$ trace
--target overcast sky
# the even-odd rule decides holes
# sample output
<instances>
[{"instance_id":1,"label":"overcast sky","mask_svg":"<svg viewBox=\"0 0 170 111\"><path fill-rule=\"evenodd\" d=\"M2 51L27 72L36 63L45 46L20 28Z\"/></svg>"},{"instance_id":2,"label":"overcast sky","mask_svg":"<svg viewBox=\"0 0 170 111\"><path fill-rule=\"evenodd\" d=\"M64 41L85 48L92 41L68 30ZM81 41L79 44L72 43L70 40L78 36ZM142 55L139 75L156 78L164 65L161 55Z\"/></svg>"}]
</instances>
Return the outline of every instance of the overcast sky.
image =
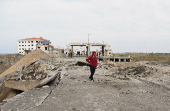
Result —
<instances>
[{"instance_id":1,"label":"overcast sky","mask_svg":"<svg viewBox=\"0 0 170 111\"><path fill-rule=\"evenodd\" d=\"M170 0L0 0L0 53L17 53L17 40L27 38L38 37L42 37L52 41L52 45L65 47L71 42L88 42L88 34L90 34L90 42L101 42L108 43L111 47L113 52L166 52L170 53Z\"/></svg>"}]
</instances>

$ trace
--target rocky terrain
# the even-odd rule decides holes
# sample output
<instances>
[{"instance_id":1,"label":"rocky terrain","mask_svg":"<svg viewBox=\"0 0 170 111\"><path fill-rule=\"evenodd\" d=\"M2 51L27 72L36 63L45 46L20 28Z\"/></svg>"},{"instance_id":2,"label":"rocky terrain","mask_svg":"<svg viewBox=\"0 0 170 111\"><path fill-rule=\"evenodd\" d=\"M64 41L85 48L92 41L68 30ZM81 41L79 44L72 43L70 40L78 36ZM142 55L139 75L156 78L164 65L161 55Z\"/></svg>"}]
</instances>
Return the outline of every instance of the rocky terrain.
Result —
<instances>
[{"instance_id":1,"label":"rocky terrain","mask_svg":"<svg viewBox=\"0 0 170 111\"><path fill-rule=\"evenodd\" d=\"M91 82L88 78L90 74L89 68L87 63L84 58L57 58L55 57L51 58L40 58L25 65L17 65L15 71L8 74L4 76L4 84L6 88L10 88L12 90L18 91L17 95L9 99L4 99L0 106L2 111L57 111L161 111L169 111L170 107L169 105L170 101L170 65L163 65L154 61L150 62L146 61L142 61L122 64L121 65L109 62L99 62L94 77L95 82Z\"/></svg>"}]
</instances>

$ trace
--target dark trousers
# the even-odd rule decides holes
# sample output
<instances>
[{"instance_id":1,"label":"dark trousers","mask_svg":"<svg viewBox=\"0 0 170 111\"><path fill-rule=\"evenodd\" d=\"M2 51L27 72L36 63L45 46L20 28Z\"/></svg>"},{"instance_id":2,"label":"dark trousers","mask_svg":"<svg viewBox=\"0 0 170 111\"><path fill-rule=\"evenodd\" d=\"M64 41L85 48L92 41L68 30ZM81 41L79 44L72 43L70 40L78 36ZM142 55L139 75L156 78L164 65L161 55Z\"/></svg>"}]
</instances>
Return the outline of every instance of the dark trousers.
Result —
<instances>
[{"instance_id":1,"label":"dark trousers","mask_svg":"<svg viewBox=\"0 0 170 111\"><path fill-rule=\"evenodd\" d=\"M89 79L93 80L93 76L95 72L95 69L97 69L92 66L90 66L90 70L91 74L89 78Z\"/></svg>"}]
</instances>

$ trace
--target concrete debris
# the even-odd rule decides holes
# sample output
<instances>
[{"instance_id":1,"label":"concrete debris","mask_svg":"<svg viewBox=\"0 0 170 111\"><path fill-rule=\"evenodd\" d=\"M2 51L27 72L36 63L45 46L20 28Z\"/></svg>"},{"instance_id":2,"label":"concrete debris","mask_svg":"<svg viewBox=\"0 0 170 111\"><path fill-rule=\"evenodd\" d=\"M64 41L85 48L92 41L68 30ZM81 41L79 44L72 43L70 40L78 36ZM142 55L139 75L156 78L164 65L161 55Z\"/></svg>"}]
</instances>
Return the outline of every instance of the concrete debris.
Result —
<instances>
[{"instance_id":1,"label":"concrete debris","mask_svg":"<svg viewBox=\"0 0 170 111\"><path fill-rule=\"evenodd\" d=\"M9 74L10 73L12 73L16 71L16 67L20 65L22 65L26 67L31 63L41 58L50 58L50 56L44 52L40 50L35 50L25 56L13 65L8 69L1 74L0 77L0 78Z\"/></svg>"},{"instance_id":2,"label":"concrete debris","mask_svg":"<svg viewBox=\"0 0 170 111\"><path fill-rule=\"evenodd\" d=\"M60 110L89 110L89 105L92 110L110 110L110 108L113 108L112 104L116 104L112 110L124 110L128 108L130 110L139 110L138 106L143 107L144 110L148 110L148 107L144 107L142 106L147 106L149 102L150 105L154 110L153 101L159 100L162 97L164 97L161 102L160 106L164 105L165 109L168 109L169 106L164 103L168 103L169 90L166 86L165 88L161 86L161 91L158 85L145 83L141 80L144 78L149 78L161 73L161 74L166 75L170 74L170 68L160 65L155 62L137 62L125 67L120 67L124 65L117 64L105 61L106 62L99 62L94 77L95 82L88 81L88 78L90 74L89 65L85 60L81 59L76 59L46 58L42 58L37 60L33 61L25 67L18 66L18 70L5 76L5 86L11 88L24 91L26 91L8 100L4 100L4 104L1 105L2 110L43 110L56 110L57 107ZM164 79L164 80L158 82L162 82L169 83L168 79ZM136 100L140 100L138 104L134 104ZM117 107L120 103L122 106ZM79 99L83 100L83 104ZM149 100L151 99L153 100L150 103ZM106 105L103 107L101 103ZM123 103L121 99L122 99L123 97ZM163 101L166 99L166 102ZM133 106L134 109L130 106ZM165 90L168 89L168 91Z\"/></svg>"},{"instance_id":3,"label":"concrete debris","mask_svg":"<svg viewBox=\"0 0 170 111\"><path fill-rule=\"evenodd\" d=\"M90 65L86 62L78 61L76 65L81 66L88 66Z\"/></svg>"},{"instance_id":4,"label":"concrete debris","mask_svg":"<svg viewBox=\"0 0 170 111\"><path fill-rule=\"evenodd\" d=\"M56 84L59 83L60 79L60 76L61 72L55 73L57 72L48 72L48 74L46 78L42 81L41 82L37 87L41 87L41 86L45 85L51 81L55 80L56 78L56 81L52 84ZM58 81L57 82L57 80L58 80Z\"/></svg>"},{"instance_id":5,"label":"concrete debris","mask_svg":"<svg viewBox=\"0 0 170 111\"><path fill-rule=\"evenodd\" d=\"M48 88L50 86L46 85L41 88Z\"/></svg>"},{"instance_id":6,"label":"concrete debris","mask_svg":"<svg viewBox=\"0 0 170 111\"><path fill-rule=\"evenodd\" d=\"M25 91L31 89L35 87L39 87L47 84L55 79L59 79L61 72L59 72L56 70L62 66L62 64L54 63L52 64L51 60L49 59L40 59L31 63L26 67L23 70L23 66L21 66L21 65L17 67L19 69L12 73L11 73L6 76L5 75L5 80L4 82L6 87L13 88L18 90L22 90ZM56 81L54 84L58 83L60 81Z\"/></svg>"},{"instance_id":7,"label":"concrete debris","mask_svg":"<svg viewBox=\"0 0 170 111\"><path fill-rule=\"evenodd\" d=\"M23 65L19 65L18 67L17 65L16 71L19 72L24 71L22 70L26 67Z\"/></svg>"}]
</instances>

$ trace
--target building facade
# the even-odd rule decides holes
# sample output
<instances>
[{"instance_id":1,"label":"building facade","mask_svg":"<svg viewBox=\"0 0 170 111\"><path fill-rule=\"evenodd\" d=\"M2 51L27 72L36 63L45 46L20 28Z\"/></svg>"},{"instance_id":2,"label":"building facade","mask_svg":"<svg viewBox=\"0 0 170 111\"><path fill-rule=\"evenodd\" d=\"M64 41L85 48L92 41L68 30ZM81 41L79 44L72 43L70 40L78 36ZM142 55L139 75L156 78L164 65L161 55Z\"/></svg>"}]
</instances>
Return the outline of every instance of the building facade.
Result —
<instances>
[{"instance_id":1,"label":"building facade","mask_svg":"<svg viewBox=\"0 0 170 111\"><path fill-rule=\"evenodd\" d=\"M37 44L37 49L40 49L45 52L48 53L52 52L54 50L54 46L50 45L51 44L50 40L45 40L43 41L39 41Z\"/></svg>"},{"instance_id":2,"label":"building facade","mask_svg":"<svg viewBox=\"0 0 170 111\"><path fill-rule=\"evenodd\" d=\"M46 40L47 39L43 39L42 37L38 38L30 38L22 39L18 40L18 53L21 54L25 55L34 50L37 48L37 44L38 42Z\"/></svg>"}]
</instances>

